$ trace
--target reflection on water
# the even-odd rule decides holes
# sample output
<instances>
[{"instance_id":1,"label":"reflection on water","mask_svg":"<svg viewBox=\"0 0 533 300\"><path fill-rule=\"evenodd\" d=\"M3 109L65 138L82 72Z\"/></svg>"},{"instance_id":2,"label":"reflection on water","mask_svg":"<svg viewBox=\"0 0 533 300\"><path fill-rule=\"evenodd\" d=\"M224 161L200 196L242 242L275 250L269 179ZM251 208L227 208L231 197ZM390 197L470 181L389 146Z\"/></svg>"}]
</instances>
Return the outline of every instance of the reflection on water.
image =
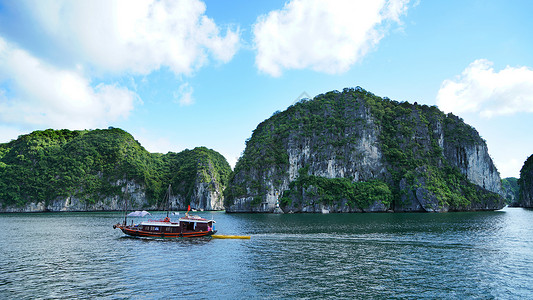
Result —
<instances>
[{"instance_id":1,"label":"reflection on water","mask_svg":"<svg viewBox=\"0 0 533 300\"><path fill-rule=\"evenodd\" d=\"M111 226L122 219L119 213L1 214L2 242L0 246L0 298L173 298L191 296L198 298L427 298L533 298L533 210L509 208L499 212L426 214L293 214L289 215L201 213L205 217L215 218L219 234L252 235L251 240L183 239L144 239L128 237L118 230L113 230Z\"/></svg>"}]
</instances>

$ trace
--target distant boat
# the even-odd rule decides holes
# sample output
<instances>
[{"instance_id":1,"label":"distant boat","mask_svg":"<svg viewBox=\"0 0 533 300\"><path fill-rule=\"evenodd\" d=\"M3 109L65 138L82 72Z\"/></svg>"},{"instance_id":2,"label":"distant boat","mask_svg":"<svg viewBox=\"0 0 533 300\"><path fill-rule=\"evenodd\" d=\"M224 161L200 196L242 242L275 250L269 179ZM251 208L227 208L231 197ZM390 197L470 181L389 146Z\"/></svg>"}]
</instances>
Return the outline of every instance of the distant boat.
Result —
<instances>
[{"instance_id":1,"label":"distant boat","mask_svg":"<svg viewBox=\"0 0 533 300\"><path fill-rule=\"evenodd\" d=\"M169 217L169 212L167 209L167 217L161 220L153 220L143 221L138 224L135 224L127 225L127 216L144 216L149 213L145 211L137 211L129 214L125 214L124 220L122 224L118 223L112 226L114 229L118 228L128 235L138 237L151 237L172 238L195 237L209 236L214 234L217 232L214 227L215 221L197 216L189 216L188 213L190 210L190 204L185 217L179 218L178 222L173 222ZM169 186L167 193L168 201L170 201L171 186ZM124 209L127 211L127 201Z\"/></svg>"}]
</instances>

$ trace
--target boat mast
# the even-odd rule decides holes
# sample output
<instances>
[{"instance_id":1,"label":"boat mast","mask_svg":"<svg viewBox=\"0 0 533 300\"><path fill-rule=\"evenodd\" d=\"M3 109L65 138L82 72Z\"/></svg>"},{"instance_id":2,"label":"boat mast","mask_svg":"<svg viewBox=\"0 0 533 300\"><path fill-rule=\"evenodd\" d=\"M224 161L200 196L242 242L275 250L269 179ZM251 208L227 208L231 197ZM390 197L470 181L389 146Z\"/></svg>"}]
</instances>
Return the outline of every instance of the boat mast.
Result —
<instances>
[{"instance_id":1,"label":"boat mast","mask_svg":"<svg viewBox=\"0 0 533 300\"><path fill-rule=\"evenodd\" d=\"M171 185L170 183L167 191L167 198L168 196L167 203L167 219L169 216L170 205L171 191Z\"/></svg>"},{"instance_id":2,"label":"boat mast","mask_svg":"<svg viewBox=\"0 0 533 300\"><path fill-rule=\"evenodd\" d=\"M124 203L125 201L124 210L124 226L128 225L127 224L127 217L128 203L127 199L128 191L128 182L126 179L126 186L124 196Z\"/></svg>"}]
</instances>

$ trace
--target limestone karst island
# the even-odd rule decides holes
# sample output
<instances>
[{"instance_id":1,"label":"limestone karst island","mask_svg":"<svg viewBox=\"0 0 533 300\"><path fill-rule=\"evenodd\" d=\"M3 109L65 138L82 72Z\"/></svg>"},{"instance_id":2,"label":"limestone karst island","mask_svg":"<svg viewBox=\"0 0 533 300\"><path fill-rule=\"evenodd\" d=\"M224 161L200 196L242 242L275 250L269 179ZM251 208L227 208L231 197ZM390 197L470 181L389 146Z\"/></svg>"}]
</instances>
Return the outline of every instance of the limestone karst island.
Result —
<instances>
[{"instance_id":1,"label":"limestone karst island","mask_svg":"<svg viewBox=\"0 0 533 300\"><path fill-rule=\"evenodd\" d=\"M0 144L0 212L80 211L110 211L123 209L125 197L131 209L164 209L163 198L168 186L172 187L171 208L184 210L189 206L199 210L225 210L229 212L304 212L308 213L335 212L434 212L496 210L503 208L510 188L502 189L502 180L488 152L486 144L475 129L453 114L445 114L436 107L381 98L359 87L325 93L314 98L302 100L282 112L277 112L256 127L233 171L223 156L214 150L201 147L176 153L149 153L128 133L120 129L74 131L49 129L30 133L8 143ZM524 187L533 187L533 160L530 156L522 170L520 179L514 181L517 206L532 207L533 190Z\"/></svg>"}]
</instances>

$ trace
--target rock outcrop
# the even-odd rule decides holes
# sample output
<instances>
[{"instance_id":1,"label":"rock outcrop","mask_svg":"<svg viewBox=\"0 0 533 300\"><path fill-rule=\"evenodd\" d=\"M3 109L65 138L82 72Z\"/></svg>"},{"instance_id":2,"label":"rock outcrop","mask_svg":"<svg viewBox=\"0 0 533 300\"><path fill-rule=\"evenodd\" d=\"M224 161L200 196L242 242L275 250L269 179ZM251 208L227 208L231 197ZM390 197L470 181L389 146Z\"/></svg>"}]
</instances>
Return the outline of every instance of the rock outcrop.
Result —
<instances>
[{"instance_id":1,"label":"rock outcrop","mask_svg":"<svg viewBox=\"0 0 533 300\"><path fill-rule=\"evenodd\" d=\"M124 209L127 201L129 209L158 209L158 205L154 204L149 204L146 195L144 187L132 181L119 180L113 184L121 189L122 193L118 195L109 196L94 202L88 201L82 197L71 196L65 197L59 197L46 201L28 203L23 206L5 206L0 211L3 212L72 212L95 211L116 211Z\"/></svg>"},{"instance_id":2,"label":"rock outcrop","mask_svg":"<svg viewBox=\"0 0 533 300\"><path fill-rule=\"evenodd\" d=\"M525 162L520 172L520 178L518 182L520 190L519 191L519 206L527 208L533 208L533 155L531 155Z\"/></svg>"},{"instance_id":3,"label":"rock outcrop","mask_svg":"<svg viewBox=\"0 0 533 300\"><path fill-rule=\"evenodd\" d=\"M443 131L447 135L443 142L444 158L452 165L458 167L461 172L467 176L468 180L477 185L492 192L497 193L501 192L501 180L496 168L488 152L487 146L485 142L479 135L476 130L463 122L459 117L449 114L445 122L445 127Z\"/></svg>"},{"instance_id":4,"label":"rock outcrop","mask_svg":"<svg viewBox=\"0 0 533 300\"><path fill-rule=\"evenodd\" d=\"M360 88L318 95L312 100L305 100L290 107L285 112L277 112L270 118L259 124L248 141L243 155L238 161L225 194L226 212L273 212L278 204L286 212L324 212L442 211L455 210L493 210L503 207L503 200L498 194L501 189L500 177L487 151L487 146L474 129L452 114L446 115L435 107L398 102L380 98Z\"/></svg>"},{"instance_id":5,"label":"rock outcrop","mask_svg":"<svg viewBox=\"0 0 533 300\"><path fill-rule=\"evenodd\" d=\"M518 178L510 177L502 179L502 195L506 201L507 204L512 207L518 207L520 206L519 201L519 191Z\"/></svg>"}]
</instances>

